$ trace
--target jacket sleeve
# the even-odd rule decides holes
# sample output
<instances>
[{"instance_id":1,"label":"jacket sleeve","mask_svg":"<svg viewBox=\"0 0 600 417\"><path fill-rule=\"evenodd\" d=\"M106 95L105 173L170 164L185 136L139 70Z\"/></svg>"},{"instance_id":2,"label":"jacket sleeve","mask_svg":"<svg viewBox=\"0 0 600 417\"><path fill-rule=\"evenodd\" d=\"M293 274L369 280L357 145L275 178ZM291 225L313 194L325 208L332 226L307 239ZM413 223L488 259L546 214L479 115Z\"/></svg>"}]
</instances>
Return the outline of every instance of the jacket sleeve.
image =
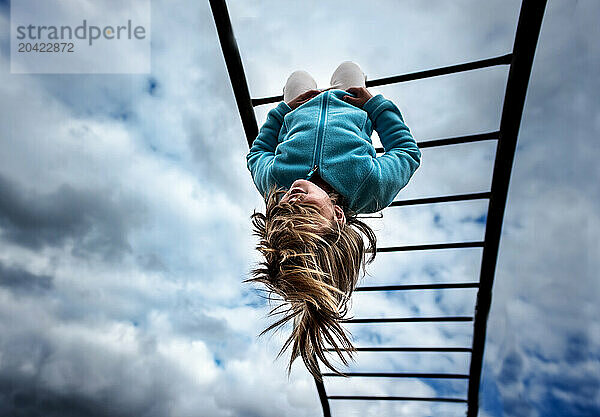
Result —
<instances>
[{"instance_id":1,"label":"jacket sleeve","mask_svg":"<svg viewBox=\"0 0 600 417\"><path fill-rule=\"evenodd\" d=\"M378 157L373 158L373 169L365 186L370 187L362 192L371 193L374 200L371 202L369 211L379 211L391 204L393 200L400 190L405 187L420 164L421 158L421 153L409 129L404 122L401 112L396 105L379 94L368 101L363 107L369 116L384 148L385 153Z\"/></svg>"},{"instance_id":2,"label":"jacket sleeve","mask_svg":"<svg viewBox=\"0 0 600 417\"><path fill-rule=\"evenodd\" d=\"M271 185L273 184L271 174L274 158L279 136L284 134L282 127L284 116L292 110L285 102L281 102L278 106L269 111L266 121L260 129L258 135L254 141L247 156L247 166L250 171L255 184L259 192L265 197L269 191Z\"/></svg>"}]
</instances>

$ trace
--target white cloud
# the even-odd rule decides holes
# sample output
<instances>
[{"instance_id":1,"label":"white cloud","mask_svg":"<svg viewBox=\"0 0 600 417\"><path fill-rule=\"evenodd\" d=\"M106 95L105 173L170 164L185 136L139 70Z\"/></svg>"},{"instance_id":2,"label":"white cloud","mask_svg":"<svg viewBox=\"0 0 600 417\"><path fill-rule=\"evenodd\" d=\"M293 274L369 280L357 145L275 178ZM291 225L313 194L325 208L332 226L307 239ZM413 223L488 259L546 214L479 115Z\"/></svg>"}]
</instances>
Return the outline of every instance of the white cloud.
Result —
<instances>
[{"instance_id":1,"label":"white cloud","mask_svg":"<svg viewBox=\"0 0 600 417\"><path fill-rule=\"evenodd\" d=\"M287 356L274 361L286 331L258 339L257 334L270 323L267 304L242 281L257 259L248 216L263 205L245 167L246 146L208 4L194 2L175 8L165 2L152 2L153 76L15 76L7 73L6 53L2 55L0 130L0 176L16 191L0 203L1 265L12 270L51 278L51 288L34 294L17 293L9 285L0 286L0 381L13 380L15 389L0 394L0 415L18 404L26 411L63 399L73 415L91 405L98 415L122 415L273 416L313 416L321 413L313 381L298 360L288 381L285 371ZM597 293L599 207L597 158L600 151L593 140L600 132L594 68L599 58L595 4L549 3L530 86L512 178L489 326L484 387L497 386L506 415L545 415L547 404L581 411L598 410ZM505 54L511 50L519 7L518 0L487 2L380 3L230 2L229 7L253 96L278 94L289 72L300 67L309 70L323 87L340 60L353 59L375 78ZM397 102L417 140L497 130L506 79L506 67L375 89ZM389 209L382 220L372 219L382 246L483 239L486 201ZM424 150L422 166L399 198L481 191L489 189L495 141ZM362 285L472 281L478 279L480 249L378 255ZM355 317L472 314L474 289L388 295L363 293L354 296ZM422 346L470 346L471 324L438 324L350 325L358 345ZM428 380L330 379L325 381L329 394L418 395L467 395L464 381L437 383ZM401 371L464 372L469 367L467 354L362 354L352 369ZM447 415L464 411L464 405L332 401L333 415ZM8 230L24 230L30 236L41 236L40 226L31 220L44 220L44 230L65 231L59 220L81 227L59 239L57 232L36 248L6 235ZM33 202L31 209L9 214L16 201ZM106 257L112 242L121 242L120 257ZM43 216L57 207L65 209L64 216ZM268 107L257 110L257 119L262 123ZM487 409L481 415L501 415L501 410Z\"/></svg>"}]
</instances>

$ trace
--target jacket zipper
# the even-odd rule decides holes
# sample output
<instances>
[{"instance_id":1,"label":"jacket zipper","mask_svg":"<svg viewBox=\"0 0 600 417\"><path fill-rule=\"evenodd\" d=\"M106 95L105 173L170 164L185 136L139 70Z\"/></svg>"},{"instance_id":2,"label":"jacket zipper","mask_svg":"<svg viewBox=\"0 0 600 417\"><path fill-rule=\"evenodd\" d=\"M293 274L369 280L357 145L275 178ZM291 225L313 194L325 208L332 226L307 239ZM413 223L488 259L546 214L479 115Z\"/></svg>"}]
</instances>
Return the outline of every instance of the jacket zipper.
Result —
<instances>
[{"instance_id":1,"label":"jacket zipper","mask_svg":"<svg viewBox=\"0 0 600 417\"><path fill-rule=\"evenodd\" d=\"M325 92L321 104L319 122L317 133L317 138L315 146L315 156L313 162L313 167L307 175L306 179L310 179L319 168L319 164L322 150L322 142L324 134L324 127L326 112L328 105L328 98L329 92Z\"/></svg>"},{"instance_id":2,"label":"jacket zipper","mask_svg":"<svg viewBox=\"0 0 600 417\"><path fill-rule=\"evenodd\" d=\"M318 165L314 165L312 169L308 173L306 178L307 180L311 178L317 170L318 169Z\"/></svg>"}]
</instances>

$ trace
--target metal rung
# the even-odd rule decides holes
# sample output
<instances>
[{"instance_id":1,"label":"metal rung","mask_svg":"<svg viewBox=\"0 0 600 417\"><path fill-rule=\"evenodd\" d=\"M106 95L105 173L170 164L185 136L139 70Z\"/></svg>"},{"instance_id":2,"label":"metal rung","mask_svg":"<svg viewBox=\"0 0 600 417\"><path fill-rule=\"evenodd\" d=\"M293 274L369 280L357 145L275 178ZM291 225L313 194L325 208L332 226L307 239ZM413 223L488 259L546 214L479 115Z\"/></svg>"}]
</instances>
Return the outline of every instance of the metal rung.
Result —
<instances>
[{"instance_id":1,"label":"metal rung","mask_svg":"<svg viewBox=\"0 0 600 417\"><path fill-rule=\"evenodd\" d=\"M428 284L400 285L376 286L365 286L356 288L354 291L362 292L367 291L389 291L416 290L439 289L451 289L474 288L479 288L479 282L473 282L471 283L450 283Z\"/></svg>"},{"instance_id":2,"label":"metal rung","mask_svg":"<svg viewBox=\"0 0 600 417\"><path fill-rule=\"evenodd\" d=\"M420 317L398 318L374 318L352 319L342 320L343 322L348 323L385 323L408 322L466 322L473 321L473 317L469 316L447 316L443 317Z\"/></svg>"},{"instance_id":3,"label":"metal rung","mask_svg":"<svg viewBox=\"0 0 600 417\"><path fill-rule=\"evenodd\" d=\"M449 138L435 139L426 141L416 142L419 148L437 147L458 144L475 142L487 140L492 140L499 139L500 135L499 131L485 133L453 137ZM383 153L385 148L378 147L374 149L378 153Z\"/></svg>"},{"instance_id":4,"label":"metal rung","mask_svg":"<svg viewBox=\"0 0 600 417\"><path fill-rule=\"evenodd\" d=\"M507 65L511 63L512 57L512 53L492 58L475 61L443 67L394 76L366 81L366 87L373 87L409 81L426 78L473 70L500 65ZM260 98L253 98L251 101L254 107L284 100L282 95L274 96Z\"/></svg>"},{"instance_id":5,"label":"metal rung","mask_svg":"<svg viewBox=\"0 0 600 417\"><path fill-rule=\"evenodd\" d=\"M414 199L395 201L389 206L391 207L406 206L424 204L440 203L445 202L465 201L481 199L489 199L492 193L488 191L489 192L469 193L435 197L431 197Z\"/></svg>"},{"instance_id":6,"label":"metal rung","mask_svg":"<svg viewBox=\"0 0 600 417\"><path fill-rule=\"evenodd\" d=\"M472 352L472 348L450 347L362 347L354 349L357 351L372 352L453 352L468 353ZM328 348L324 350L332 352L336 350L332 348ZM342 351L347 351L351 349L349 349L343 348Z\"/></svg>"},{"instance_id":7,"label":"metal rung","mask_svg":"<svg viewBox=\"0 0 600 417\"><path fill-rule=\"evenodd\" d=\"M392 401L412 401L435 402L467 403L467 399L453 398L422 397L410 397L388 396L349 396L335 395L333 396L328 396L327 399L338 400L361 400Z\"/></svg>"},{"instance_id":8,"label":"metal rung","mask_svg":"<svg viewBox=\"0 0 600 417\"><path fill-rule=\"evenodd\" d=\"M409 81L462 72L489 67L501 65L507 65L511 63L512 57L512 52L501 56L459 64L427 70L401 75L372 80L366 82L366 87L372 87Z\"/></svg>"},{"instance_id":9,"label":"metal rung","mask_svg":"<svg viewBox=\"0 0 600 417\"><path fill-rule=\"evenodd\" d=\"M371 373L352 372L348 373L343 373L343 375L338 374L334 373L323 373L322 376L327 377L374 377L397 378L415 378L438 379L469 379L469 375L465 374L458 374L436 373Z\"/></svg>"},{"instance_id":10,"label":"metal rung","mask_svg":"<svg viewBox=\"0 0 600 417\"><path fill-rule=\"evenodd\" d=\"M406 251L427 250L442 249L459 248L484 247L484 241L473 241L471 242L461 242L451 243L435 244L413 245L393 247L389 247L377 248L377 253L395 252Z\"/></svg>"}]
</instances>

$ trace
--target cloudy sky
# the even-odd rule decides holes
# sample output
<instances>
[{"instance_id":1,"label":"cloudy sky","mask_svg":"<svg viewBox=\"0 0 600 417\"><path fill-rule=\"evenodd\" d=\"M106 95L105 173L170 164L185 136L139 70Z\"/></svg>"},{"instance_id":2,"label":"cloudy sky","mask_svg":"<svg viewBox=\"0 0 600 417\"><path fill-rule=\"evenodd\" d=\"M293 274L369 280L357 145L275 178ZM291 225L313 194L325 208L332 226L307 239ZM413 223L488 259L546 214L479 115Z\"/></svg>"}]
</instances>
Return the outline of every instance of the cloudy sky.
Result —
<instances>
[{"instance_id":1,"label":"cloudy sky","mask_svg":"<svg viewBox=\"0 0 600 417\"><path fill-rule=\"evenodd\" d=\"M207 1L152 1L152 74L140 75L19 75L10 73L9 1L0 2L0 416L314 416L322 414L312 378L297 361L288 380L285 373L286 357L274 361L287 330L257 339L258 333L270 323L267 305L256 288L241 283L257 260L249 215L264 206L245 167L246 144ZM481 416L594 416L600 414L600 366L599 285L600 177L599 25L600 3L594 0L549 0L532 73L511 181L490 316L481 391ZM279 94L288 74L297 68L312 72L320 87L326 87L332 70L343 60L355 60L372 79L501 55L511 51L521 2L515 0L333 2L230 1L230 13L253 97ZM499 127L507 66L372 89L397 103L417 140L493 131ZM486 201L385 209L383 219L369 219L383 246L483 239ZM397 199L489 190L495 150L495 141L424 149L422 165ZM480 249L465 249L380 255L362 282L366 285L393 283L462 282L478 279ZM354 317L472 315L475 290L446 290L389 294L355 294ZM349 326L357 346L471 346L471 324ZM354 379L329 378L325 383L330 395L466 396L465 381ZM469 358L467 354L360 354L351 371L468 372ZM356 416L374 415L439 416L463 415L463 405L332 401L333 415ZM109 17L114 1L90 2L88 16ZM269 105L257 109L259 124L264 121Z\"/></svg>"}]
</instances>

